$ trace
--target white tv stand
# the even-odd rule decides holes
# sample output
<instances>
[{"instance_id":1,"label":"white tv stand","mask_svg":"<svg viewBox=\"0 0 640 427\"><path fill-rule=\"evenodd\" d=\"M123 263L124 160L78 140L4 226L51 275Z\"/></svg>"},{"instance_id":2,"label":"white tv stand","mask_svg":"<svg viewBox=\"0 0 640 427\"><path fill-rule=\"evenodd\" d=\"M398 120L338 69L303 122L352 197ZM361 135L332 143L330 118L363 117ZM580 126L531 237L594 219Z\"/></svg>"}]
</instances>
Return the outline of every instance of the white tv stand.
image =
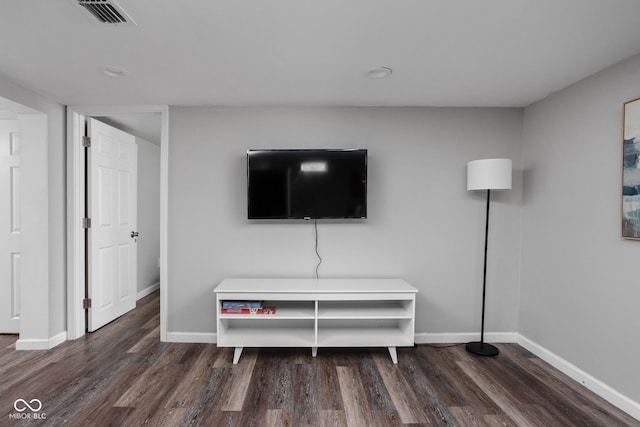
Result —
<instances>
[{"instance_id":1,"label":"white tv stand","mask_svg":"<svg viewBox=\"0 0 640 427\"><path fill-rule=\"evenodd\" d=\"M319 347L387 347L394 363L398 363L396 347L414 346L415 316L415 296L418 290L401 279L225 279L215 288L217 321L217 346L222 347L235 347L233 363L237 364L244 347L311 347L314 358ZM221 307L224 300L243 300L264 301L266 305L276 306L276 314L221 314Z\"/></svg>"}]
</instances>

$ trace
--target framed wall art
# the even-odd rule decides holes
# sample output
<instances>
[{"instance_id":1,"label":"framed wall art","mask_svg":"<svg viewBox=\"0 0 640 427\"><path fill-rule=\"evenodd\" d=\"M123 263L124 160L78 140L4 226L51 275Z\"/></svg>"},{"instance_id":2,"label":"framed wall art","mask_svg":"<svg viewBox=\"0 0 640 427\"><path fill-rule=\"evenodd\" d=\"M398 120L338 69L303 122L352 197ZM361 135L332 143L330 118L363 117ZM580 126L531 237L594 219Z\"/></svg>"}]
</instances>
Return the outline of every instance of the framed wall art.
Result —
<instances>
[{"instance_id":1,"label":"framed wall art","mask_svg":"<svg viewBox=\"0 0 640 427\"><path fill-rule=\"evenodd\" d=\"M640 98L624 103L623 114L623 162L622 185L622 237L629 239L640 239Z\"/></svg>"}]
</instances>

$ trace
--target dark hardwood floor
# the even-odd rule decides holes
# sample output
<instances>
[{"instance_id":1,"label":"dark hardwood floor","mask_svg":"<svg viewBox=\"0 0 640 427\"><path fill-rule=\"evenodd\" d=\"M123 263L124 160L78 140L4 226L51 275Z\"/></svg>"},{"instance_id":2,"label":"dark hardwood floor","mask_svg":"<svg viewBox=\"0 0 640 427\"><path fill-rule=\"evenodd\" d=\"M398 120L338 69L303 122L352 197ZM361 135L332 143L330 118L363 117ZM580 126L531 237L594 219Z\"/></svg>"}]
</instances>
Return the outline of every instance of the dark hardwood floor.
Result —
<instances>
[{"instance_id":1,"label":"dark hardwood floor","mask_svg":"<svg viewBox=\"0 0 640 427\"><path fill-rule=\"evenodd\" d=\"M16 336L0 335L0 425L149 426L417 426L640 426L638 422L517 345L499 345L501 353L497 358L478 358L468 354L461 345L438 348L424 345L398 350L399 364L393 366L386 349L319 349L317 358L310 357L310 349L245 349L238 365L232 365L232 349L220 349L210 344L160 343L159 338L159 298L157 292L140 301L137 309L98 331L79 340L67 342L49 351L15 351ZM39 412L31 412L21 400L16 411L13 404L19 399L29 402L37 398L43 405Z\"/></svg>"}]
</instances>

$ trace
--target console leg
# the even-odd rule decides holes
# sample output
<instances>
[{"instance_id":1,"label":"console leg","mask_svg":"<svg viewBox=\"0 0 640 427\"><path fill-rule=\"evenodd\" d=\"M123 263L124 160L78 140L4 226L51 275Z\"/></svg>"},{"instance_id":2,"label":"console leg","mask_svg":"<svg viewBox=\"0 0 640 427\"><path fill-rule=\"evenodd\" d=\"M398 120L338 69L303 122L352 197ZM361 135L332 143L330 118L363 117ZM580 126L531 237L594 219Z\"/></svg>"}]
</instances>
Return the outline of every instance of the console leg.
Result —
<instances>
[{"instance_id":1,"label":"console leg","mask_svg":"<svg viewBox=\"0 0 640 427\"><path fill-rule=\"evenodd\" d=\"M316 357L317 355L317 353L318 347L312 347L312 357Z\"/></svg>"},{"instance_id":2,"label":"console leg","mask_svg":"<svg viewBox=\"0 0 640 427\"><path fill-rule=\"evenodd\" d=\"M392 360L394 364L397 364L398 362L396 347L388 347L388 350L390 354Z\"/></svg>"},{"instance_id":3,"label":"console leg","mask_svg":"<svg viewBox=\"0 0 640 427\"><path fill-rule=\"evenodd\" d=\"M240 358L241 354L243 350L243 347L235 347L234 351L233 360L233 364L237 364Z\"/></svg>"}]
</instances>

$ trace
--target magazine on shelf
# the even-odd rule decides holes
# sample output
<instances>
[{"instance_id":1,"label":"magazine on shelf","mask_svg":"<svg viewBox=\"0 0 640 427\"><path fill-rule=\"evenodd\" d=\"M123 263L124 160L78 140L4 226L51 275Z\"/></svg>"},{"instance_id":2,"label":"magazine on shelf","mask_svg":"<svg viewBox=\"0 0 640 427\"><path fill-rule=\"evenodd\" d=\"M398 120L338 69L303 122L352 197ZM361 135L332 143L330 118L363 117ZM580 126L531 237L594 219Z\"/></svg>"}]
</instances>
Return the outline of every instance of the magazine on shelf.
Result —
<instances>
[{"instance_id":1,"label":"magazine on shelf","mask_svg":"<svg viewBox=\"0 0 640 427\"><path fill-rule=\"evenodd\" d=\"M276 312L276 306L265 306L258 308L229 308L221 307L221 314L241 314L260 315L264 314L265 315L274 315Z\"/></svg>"},{"instance_id":2,"label":"magazine on shelf","mask_svg":"<svg viewBox=\"0 0 640 427\"><path fill-rule=\"evenodd\" d=\"M221 310L222 315L223 314L263 314L263 308L227 308L223 307Z\"/></svg>"},{"instance_id":3,"label":"magazine on shelf","mask_svg":"<svg viewBox=\"0 0 640 427\"><path fill-rule=\"evenodd\" d=\"M262 301L222 301L222 308L261 308L262 306Z\"/></svg>"}]
</instances>

